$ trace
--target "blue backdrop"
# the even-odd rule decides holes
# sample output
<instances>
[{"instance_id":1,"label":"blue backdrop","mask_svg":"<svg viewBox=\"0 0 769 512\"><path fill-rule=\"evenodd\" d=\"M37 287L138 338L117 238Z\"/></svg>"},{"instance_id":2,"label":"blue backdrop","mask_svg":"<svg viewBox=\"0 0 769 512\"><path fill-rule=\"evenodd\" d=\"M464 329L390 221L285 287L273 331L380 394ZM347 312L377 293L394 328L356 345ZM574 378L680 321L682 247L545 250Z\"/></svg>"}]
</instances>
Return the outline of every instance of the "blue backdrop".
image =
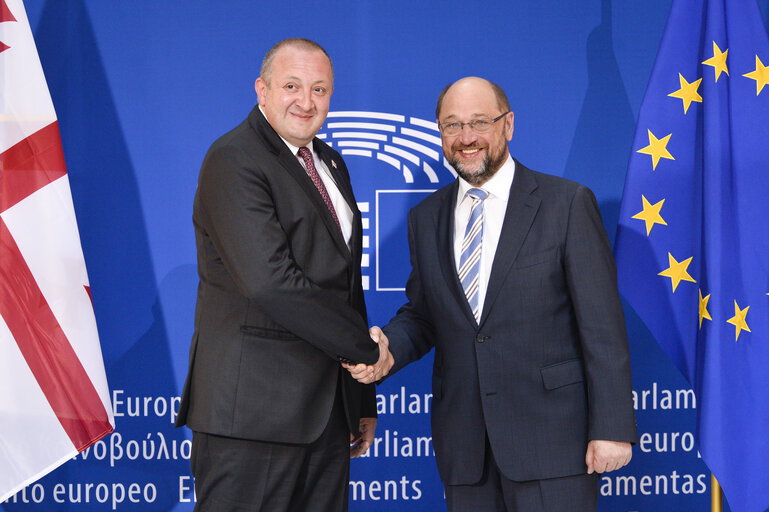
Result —
<instances>
[{"instance_id":1,"label":"blue backdrop","mask_svg":"<svg viewBox=\"0 0 769 512\"><path fill-rule=\"evenodd\" d=\"M0 510L192 510L194 498L189 470L189 430L171 427L186 373L197 280L191 210L199 166L210 142L242 120L257 100L253 87L264 52L281 38L300 36L319 41L334 59L336 78L330 118L321 133L345 156L366 223L367 253L363 262L371 324L384 324L403 301L408 265L405 218L409 206L454 178L444 164L433 123L436 96L444 85L464 75L480 75L499 83L508 93L517 122L511 152L530 168L574 179L592 188L599 200L608 234L613 239L635 122L670 6L670 0L463 2L316 2L183 1L26 0L26 7L58 116L116 418L116 433L0 506ZM640 443L628 468L602 477L600 511L706 510L710 497L709 471L699 458L693 436L695 404L686 384L631 310L626 307ZM352 462L351 511L444 511L442 488L433 463L429 424L431 361L422 360L390 379L378 389L380 413L376 444L366 457ZM766 21L769 0L759 1Z\"/></svg>"}]
</instances>

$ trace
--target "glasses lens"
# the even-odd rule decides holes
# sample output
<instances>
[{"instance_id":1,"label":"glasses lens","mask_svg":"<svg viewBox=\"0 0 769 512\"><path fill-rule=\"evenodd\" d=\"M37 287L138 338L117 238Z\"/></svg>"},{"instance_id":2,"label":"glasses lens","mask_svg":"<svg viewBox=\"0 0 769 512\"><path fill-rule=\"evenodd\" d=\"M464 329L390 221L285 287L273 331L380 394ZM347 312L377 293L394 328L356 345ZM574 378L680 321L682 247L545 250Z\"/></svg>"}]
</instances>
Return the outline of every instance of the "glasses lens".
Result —
<instances>
[{"instance_id":1,"label":"glasses lens","mask_svg":"<svg viewBox=\"0 0 769 512\"><path fill-rule=\"evenodd\" d=\"M476 133L484 133L490 131L494 123L503 117L506 113L494 119L477 119L466 123L452 122L444 123L440 125L442 131L445 135L452 136L459 134L464 126L467 125Z\"/></svg>"},{"instance_id":2,"label":"glasses lens","mask_svg":"<svg viewBox=\"0 0 769 512\"><path fill-rule=\"evenodd\" d=\"M444 123L442 126L444 134L449 135L455 135L461 131L461 124L457 123Z\"/></svg>"}]
</instances>

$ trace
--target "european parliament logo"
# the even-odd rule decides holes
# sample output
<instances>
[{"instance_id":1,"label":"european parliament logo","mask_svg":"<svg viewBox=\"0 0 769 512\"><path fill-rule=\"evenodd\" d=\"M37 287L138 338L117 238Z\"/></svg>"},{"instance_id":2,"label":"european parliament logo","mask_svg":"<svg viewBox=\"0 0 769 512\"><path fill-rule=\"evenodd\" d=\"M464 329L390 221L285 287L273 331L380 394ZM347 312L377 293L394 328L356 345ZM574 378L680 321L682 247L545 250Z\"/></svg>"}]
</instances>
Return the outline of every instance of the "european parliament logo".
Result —
<instances>
[{"instance_id":1,"label":"european parliament logo","mask_svg":"<svg viewBox=\"0 0 769 512\"><path fill-rule=\"evenodd\" d=\"M403 291L410 269L407 240L407 211L428 195L456 178L456 172L444 157L437 124L423 119L396 114L360 111L329 112L327 121L318 136L340 153L347 164L363 221L363 246L362 269L364 290L385 291Z\"/></svg>"}]
</instances>

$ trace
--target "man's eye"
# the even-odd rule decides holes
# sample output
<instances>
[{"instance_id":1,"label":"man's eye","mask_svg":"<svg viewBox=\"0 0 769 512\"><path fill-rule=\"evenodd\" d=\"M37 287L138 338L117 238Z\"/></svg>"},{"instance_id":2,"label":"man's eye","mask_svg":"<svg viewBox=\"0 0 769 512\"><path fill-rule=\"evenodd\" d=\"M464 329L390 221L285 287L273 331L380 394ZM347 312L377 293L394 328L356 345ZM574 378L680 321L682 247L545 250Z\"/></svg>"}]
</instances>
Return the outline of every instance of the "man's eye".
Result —
<instances>
[{"instance_id":1,"label":"man's eye","mask_svg":"<svg viewBox=\"0 0 769 512\"><path fill-rule=\"evenodd\" d=\"M326 91L326 89L321 87L317 87L319 88L315 88L315 92L318 94L324 94Z\"/></svg>"},{"instance_id":2,"label":"man's eye","mask_svg":"<svg viewBox=\"0 0 769 512\"><path fill-rule=\"evenodd\" d=\"M457 122L452 122L454 123L447 123L445 126L446 128L450 130L454 130L459 129L461 125Z\"/></svg>"},{"instance_id":3,"label":"man's eye","mask_svg":"<svg viewBox=\"0 0 769 512\"><path fill-rule=\"evenodd\" d=\"M472 124L474 128L480 128L482 129L487 127L491 124L489 119L479 119L474 121L473 120Z\"/></svg>"},{"instance_id":4,"label":"man's eye","mask_svg":"<svg viewBox=\"0 0 769 512\"><path fill-rule=\"evenodd\" d=\"M296 86L293 84L287 84L285 87L290 90L296 89Z\"/></svg>"}]
</instances>

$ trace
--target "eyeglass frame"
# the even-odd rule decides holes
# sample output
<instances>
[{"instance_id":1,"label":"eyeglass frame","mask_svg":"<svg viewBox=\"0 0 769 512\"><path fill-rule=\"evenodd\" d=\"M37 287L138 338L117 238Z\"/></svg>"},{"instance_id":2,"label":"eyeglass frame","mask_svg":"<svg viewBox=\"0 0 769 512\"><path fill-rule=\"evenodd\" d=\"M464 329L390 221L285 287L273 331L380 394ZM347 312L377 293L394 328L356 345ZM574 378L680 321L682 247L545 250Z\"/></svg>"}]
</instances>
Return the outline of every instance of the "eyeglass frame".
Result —
<instances>
[{"instance_id":1,"label":"eyeglass frame","mask_svg":"<svg viewBox=\"0 0 769 512\"><path fill-rule=\"evenodd\" d=\"M472 120L468 122L450 121L445 122L438 125L441 131L448 136L452 136L459 135L462 131L465 125L468 125L474 133L487 133L487 131L477 131L476 126L479 121L489 121L489 131L495 123L511 112L511 110L503 113L495 118L481 118ZM445 133L445 125L459 125L459 128L456 133L451 134L449 133Z\"/></svg>"}]
</instances>

